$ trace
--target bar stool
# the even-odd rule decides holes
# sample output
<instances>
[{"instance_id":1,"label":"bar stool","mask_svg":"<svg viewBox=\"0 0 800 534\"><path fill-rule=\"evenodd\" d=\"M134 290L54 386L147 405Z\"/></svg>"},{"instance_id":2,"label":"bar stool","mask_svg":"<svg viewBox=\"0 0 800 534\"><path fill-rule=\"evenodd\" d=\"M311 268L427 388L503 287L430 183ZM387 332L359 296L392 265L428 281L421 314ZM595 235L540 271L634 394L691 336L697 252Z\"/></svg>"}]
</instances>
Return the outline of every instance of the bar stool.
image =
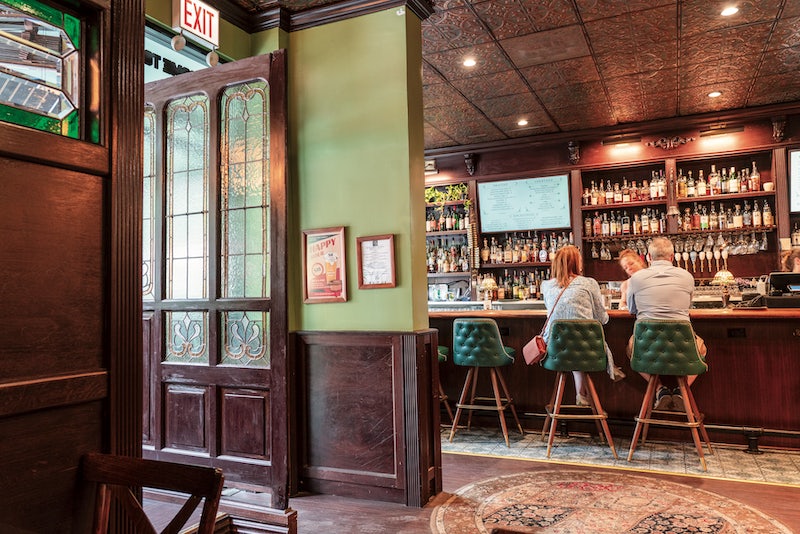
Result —
<instances>
[{"instance_id":1,"label":"bar stool","mask_svg":"<svg viewBox=\"0 0 800 534\"><path fill-rule=\"evenodd\" d=\"M703 471L707 469L698 428L708 448L709 454L713 454L709 438L703 423L703 416L699 410L687 381L687 376L703 374L707 371L707 365L698 353L693 329L689 321L651 320L640 320L635 323L633 352L630 367L635 371L649 374L650 377L638 417L635 418L636 425L627 460L631 461L640 433L644 445L649 425L689 428L698 453ZM654 399L660 375L675 376L684 400L685 412L666 412L654 410ZM669 413L685 415L686 421L677 420L669 417ZM660 417L653 417L654 411Z\"/></svg>"},{"instance_id":2,"label":"bar stool","mask_svg":"<svg viewBox=\"0 0 800 534\"><path fill-rule=\"evenodd\" d=\"M452 410L449 404L448 397L445 392L439 378L438 384L439 394L439 398L440 404L444 404L447 413L451 424L453 423L454 419ZM446 346L438 345L438 362L441 363L446 361L449 353L449 348Z\"/></svg>"},{"instance_id":3,"label":"bar stool","mask_svg":"<svg viewBox=\"0 0 800 534\"><path fill-rule=\"evenodd\" d=\"M513 364L515 351L509 347L504 347L496 322L489 318L460 318L453 321L453 361L455 365L469 367L460 398L456 405L456 411L449 439L452 443L462 410L466 409L468 413L467 429L471 424L471 418L473 410L482 410L497 411L504 436L506 445L510 446L504 413L506 408L510 409L520 433L525 435L516 413L512 398L499 368ZM476 391L479 368L489 368L494 397L476 397ZM501 386L503 395L499 394ZM469 403L466 402L469 394ZM492 401L493 405L486 403Z\"/></svg>"},{"instance_id":4,"label":"bar stool","mask_svg":"<svg viewBox=\"0 0 800 534\"><path fill-rule=\"evenodd\" d=\"M614 457L618 458L607 421L607 415L600 402L593 381L588 373L606 371L608 365L602 325L596 320L573 319L552 321L546 355L542 363L543 368L557 372L556 382L550 402L545 408L547 413L542 432L543 436L549 421L550 425L546 457L550 457L558 419L575 420L595 420L601 440L605 437ZM584 373L589 392L589 409L592 413L562 413L562 408L587 408L573 404L562 404L566 381L572 376L572 371L580 371Z\"/></svg>"}]
</instances>

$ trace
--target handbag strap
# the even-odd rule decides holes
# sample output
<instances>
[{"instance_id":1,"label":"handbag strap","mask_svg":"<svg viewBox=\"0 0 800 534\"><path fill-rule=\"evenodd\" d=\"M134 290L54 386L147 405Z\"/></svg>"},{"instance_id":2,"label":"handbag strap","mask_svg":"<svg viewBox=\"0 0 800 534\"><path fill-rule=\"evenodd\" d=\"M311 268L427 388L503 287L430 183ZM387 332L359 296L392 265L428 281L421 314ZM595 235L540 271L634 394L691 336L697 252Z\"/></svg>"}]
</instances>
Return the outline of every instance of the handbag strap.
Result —
<instances>
[{"instance_id":1,"label":"handbag strap","mask_svg":"<svg viewBox=\"0 0 800 534\"><path fill-rule=\"evenodd\" d=\"M540 335L544 335L543 334L553 312L554 311L559 300L565 291L569 286L574 278L572 278L568 283L561 291L556 299L553 304L553 306L548 314L546 319L540 332Z\"/></svg>"}]
</instances>

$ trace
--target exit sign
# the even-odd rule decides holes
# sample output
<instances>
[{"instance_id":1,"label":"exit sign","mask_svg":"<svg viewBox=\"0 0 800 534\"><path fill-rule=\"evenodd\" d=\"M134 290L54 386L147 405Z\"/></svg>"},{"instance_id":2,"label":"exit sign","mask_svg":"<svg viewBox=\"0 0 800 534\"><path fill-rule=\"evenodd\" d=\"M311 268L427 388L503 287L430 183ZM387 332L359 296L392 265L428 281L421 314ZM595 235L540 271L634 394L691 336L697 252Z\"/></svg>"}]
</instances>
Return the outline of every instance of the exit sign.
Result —
<instances>
[{"instance_id":1,"label":"exit sign","mask_svg":"<svg viewBox=\"0 0 800 534\"><path fill-rule=\"evenodd\" d=\"M173 26L175 30L180 29L216 47L219 47L219 11L207 4L198 0L173 0Z\"/></svg>"}]
</instances>

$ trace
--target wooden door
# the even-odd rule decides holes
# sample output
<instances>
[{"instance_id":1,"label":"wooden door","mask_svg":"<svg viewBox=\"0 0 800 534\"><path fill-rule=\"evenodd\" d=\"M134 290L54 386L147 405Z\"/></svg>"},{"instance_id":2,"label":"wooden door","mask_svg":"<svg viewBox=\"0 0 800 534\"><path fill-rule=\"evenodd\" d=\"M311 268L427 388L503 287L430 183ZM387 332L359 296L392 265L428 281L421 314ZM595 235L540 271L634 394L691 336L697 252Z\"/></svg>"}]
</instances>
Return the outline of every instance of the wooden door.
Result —
<instances>
[{"instance_id":1,"label":"wooden door","mask_svg":"<svg viewBox=\"0 0 800 534\"><path fill-rule=\"evenodd\" d=\"M143 250L143 311L146 383L143 440L145 457L223 468L227 485L270 491L274 508L285 509L288 489L287 447L286 306L286 147L285 54L278 52L150 83L145 88L145 122Z\"/></svg>"}]
</instances>

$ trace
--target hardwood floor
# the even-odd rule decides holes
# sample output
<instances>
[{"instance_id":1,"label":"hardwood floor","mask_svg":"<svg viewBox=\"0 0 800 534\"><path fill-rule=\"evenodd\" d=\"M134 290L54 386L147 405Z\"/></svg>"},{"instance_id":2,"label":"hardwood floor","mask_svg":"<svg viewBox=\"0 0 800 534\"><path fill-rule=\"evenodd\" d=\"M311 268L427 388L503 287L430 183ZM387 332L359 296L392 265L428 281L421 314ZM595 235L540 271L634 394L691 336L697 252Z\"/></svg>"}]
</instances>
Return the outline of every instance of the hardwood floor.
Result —
<instances>
[{"instance_id":1,"label":"hardwood floor","mask_svg":"<svg viewBox=\"0 0 800 534\"><path fill-rule=\"evenodd\" d=\"M567 465L549 461L522 460L455 454L443 454L443 492L422 508L412 508L397 504L324 495L305 495L291 498L289 504L297 512L298 534L424 534L430 532L430 517L435 506L443 503L462 486L491 477L527 471L579 468L575 464ZM730 481L695 476L655 474L651 472L636 472L644 476L655 477L722 495L744 503L778 520L793 531L800 532L800 486L781 486L772 484ZM163 504L150 503L147 514L156 513ZM580 466L581 469L602 470L611 468Z\"/></svg>"},{"instance_id":2,"label":"hardwood floor","mask_svg":"<svg viewBox=\"0 0 800 534\"><path fill-rule=\"evenodd\" d=\"M464 485L490 477L526 471L549 470L561 467L573 469L577 466L561 466L557 463L447 454L443 454L444 492L437 497L422 509L410 508L403 506L329 496L306 496L290 499L290 506L298 511L298 534L334 533L407 534L420 534L430 532L429 521L433 507L444 502L451 494ZM737 482L689 476L642 473L646 476L656 477L716 493L745 503L780 521L793 531L800 532L800 487L791 487L753 483ZM585 469L600 470L605 469L588 467Z\"/></svg>"}]
</instances>

